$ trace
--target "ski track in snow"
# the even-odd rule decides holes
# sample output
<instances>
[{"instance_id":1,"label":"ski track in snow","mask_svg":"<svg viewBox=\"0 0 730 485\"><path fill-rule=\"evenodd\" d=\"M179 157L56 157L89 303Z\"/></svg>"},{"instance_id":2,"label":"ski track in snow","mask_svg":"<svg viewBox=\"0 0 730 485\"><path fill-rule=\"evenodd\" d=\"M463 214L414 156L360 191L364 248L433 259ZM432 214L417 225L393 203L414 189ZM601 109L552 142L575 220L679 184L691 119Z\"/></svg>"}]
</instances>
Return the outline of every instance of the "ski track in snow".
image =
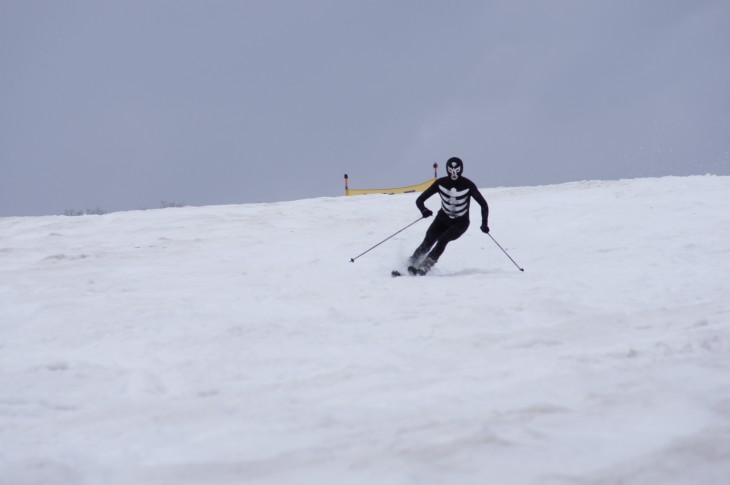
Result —
<instances>
[{"instance_id":1,"label":"ski track in snow","mask_svg":"<svg viewBox=\"0 0 730 485\"><path fill-rule=\"evenodd\" d=\"M474 222L465 236L451 245L428 277L390 277L420 241L430 221L421 222L351 264L348 260L415 219L415 194L327 198L280 203L138 211L79 217L0 218L0 484L126 484L297 483L379 484L592 483L727 484L730 471L730 177L702 176L570 183L554 186L482 189L490 205L492 235L526 271L521 274Z\"/></svg>"}]
</instances>

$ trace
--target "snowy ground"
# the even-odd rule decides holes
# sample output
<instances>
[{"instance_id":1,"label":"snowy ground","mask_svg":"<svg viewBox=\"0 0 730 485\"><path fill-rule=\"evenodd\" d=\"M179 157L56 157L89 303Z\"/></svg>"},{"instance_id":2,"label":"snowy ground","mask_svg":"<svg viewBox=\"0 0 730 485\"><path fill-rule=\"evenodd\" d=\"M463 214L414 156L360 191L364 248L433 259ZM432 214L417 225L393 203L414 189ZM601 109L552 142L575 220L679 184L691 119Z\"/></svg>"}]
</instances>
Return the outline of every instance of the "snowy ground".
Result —
<instances>
[{"instance_id":1,"label":"snowy ground","mask_svg":"<svg viewBox=\"0 0 730 485\"><path fill-rule=\"evenodd\" d=\"M348 260L419 217L412 195L325 198L284 203L137 211L100 216L0 218L0 484L51 484L431 484L611 483L662 484L730 484L730 177L706 176L575 183L555 186L483 189L492 209L491 233L526 271L521 274L474 222L465 236L451 245L430 276L391 278L389 273L419 242L429 223L422 221L355 262Z\"/></svg>"}]
</instances>

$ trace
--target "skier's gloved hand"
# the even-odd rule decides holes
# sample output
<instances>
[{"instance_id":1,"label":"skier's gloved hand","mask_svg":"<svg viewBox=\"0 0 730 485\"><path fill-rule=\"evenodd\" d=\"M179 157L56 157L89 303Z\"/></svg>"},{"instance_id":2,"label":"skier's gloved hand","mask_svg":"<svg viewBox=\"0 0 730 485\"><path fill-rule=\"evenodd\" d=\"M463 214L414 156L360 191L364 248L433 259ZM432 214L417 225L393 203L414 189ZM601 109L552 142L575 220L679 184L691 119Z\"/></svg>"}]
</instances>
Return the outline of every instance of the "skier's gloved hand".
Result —
<instances>
[{"instance_id":1,"label":"skier's gloved hand","mask_svg":"<svg viewBox=\"0 0 730 485\"><path fill-rule=\"evenodd\" d=\"M424 208L421 212L423 218L427 218L432 216L433 214L433 212L427 208Z\"/></svg>"},{"instance_id":2,"label":"skier's gloved hand","mask_svg":"<svg viewBox=\"0 0 730 485\"><path fill-rule=\"evenodd\" d=\"M483 222L480 228L484 233L489 233L489 228L487 222Z\"/></svg>"}]
</instances>

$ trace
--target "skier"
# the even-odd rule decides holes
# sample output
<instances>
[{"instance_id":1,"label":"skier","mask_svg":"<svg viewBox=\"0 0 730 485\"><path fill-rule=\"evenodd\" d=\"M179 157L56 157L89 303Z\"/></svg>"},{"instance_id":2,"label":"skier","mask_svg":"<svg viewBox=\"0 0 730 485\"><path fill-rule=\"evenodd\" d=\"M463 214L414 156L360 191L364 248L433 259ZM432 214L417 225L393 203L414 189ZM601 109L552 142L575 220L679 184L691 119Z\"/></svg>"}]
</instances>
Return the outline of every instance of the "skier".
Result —
<instances>
[{"instance_id":1,"label":"skier","mask_svg":"<svg viewBox=\"0 0 730 485\"><path fill-rule=\"evenodd\" d=\"M463 176L463 161L457 157L452 157L446 162L447 176L439 178L425 191L416 199L416 204L424 218L431 217L434 213L425 206L425 201L433 195L438 192L441 198L441 208L426 233L424 240L416 249L410 258L408 270L410 274L424 275L432 268L444 251L448 243L457 239L465 233L470 223L469 216L470 199L473 198L481 207L482 222L480 227L483 233L489 233L488 220L489 209L487 202L473 182Z\"/></svg>"}]
</instances>

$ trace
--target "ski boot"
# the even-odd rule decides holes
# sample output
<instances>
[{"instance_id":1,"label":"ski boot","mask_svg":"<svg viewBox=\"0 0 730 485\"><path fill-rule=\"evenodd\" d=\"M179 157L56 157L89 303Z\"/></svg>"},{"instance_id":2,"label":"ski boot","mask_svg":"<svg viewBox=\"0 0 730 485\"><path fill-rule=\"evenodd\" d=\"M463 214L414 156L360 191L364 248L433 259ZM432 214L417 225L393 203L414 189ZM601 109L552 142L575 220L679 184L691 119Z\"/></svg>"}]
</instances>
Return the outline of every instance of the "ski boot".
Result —
<instances>
[{"instance_id":1,"label":"ski boot","mask_svg":"<svg viewBox=\"0 0 730 485\"><path fill-rule=\"evenodd\" d=\"M427 257L418 267L414 266L409 266L408 269L409 273L414 276L417 275L422 276L426 275L435 264L436 260L432 259L431 257Z\"/></svg>"}]
</instances>

